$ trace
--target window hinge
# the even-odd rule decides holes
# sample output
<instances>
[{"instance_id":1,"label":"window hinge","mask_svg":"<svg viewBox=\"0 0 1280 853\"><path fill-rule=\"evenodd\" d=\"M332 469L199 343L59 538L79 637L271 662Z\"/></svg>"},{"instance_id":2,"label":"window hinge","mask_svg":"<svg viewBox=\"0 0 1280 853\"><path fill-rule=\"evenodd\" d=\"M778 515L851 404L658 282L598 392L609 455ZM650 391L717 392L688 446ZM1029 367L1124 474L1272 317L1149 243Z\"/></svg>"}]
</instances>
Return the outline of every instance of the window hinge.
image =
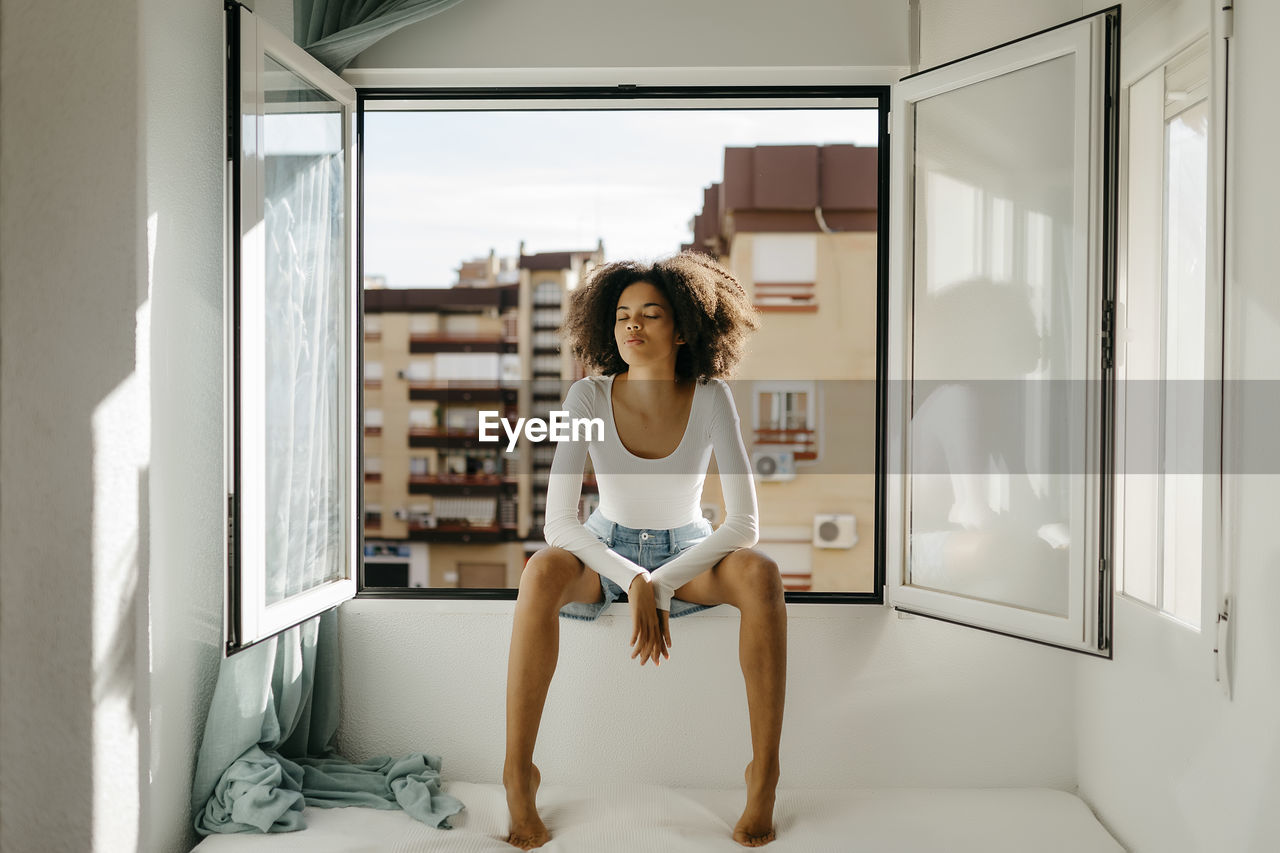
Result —
<instances>
[{"instance_id":1,"label":"window hinge","mask_svg":"<svg viewBox=\"0 0 1280 853\"><path fill-rule=\"evenodd\" d=\"M1218 30L1222 39L1229 39L1233 37L1234 31L1234 0L1221 0L1216 4L1218 20Z\"/></svg>"},{"instance_id":2,"label":"window hinge","mask_svg":"<svg viewBox=\"0 0 1280 853\"><path fill-rule=\"evenodd\" d=\"M235 522L236 518L235 505L235 497L233 493L228 493L227 498L227 567L229 572L233 572L235 567L235 561L234 557L235 547Z\"/></svg>"},{"instance_id":3,"label":"window hinge","mask_svg":"<svg viewBox=\"0 0 1280 853\"><path fill-rule=\"evenodd\" d=\"M1109 299L1104 301L1102 316L1102 338L1101 342L1102 354L1102 369L1109 369L1114 366L1115 344L1115 302Z\"/></svg>"},{"instance_id":4,"label":"window hinge","mask_svg":"<svg viewBox=\"0 0 1280 853\"><path fill-rule=\"evenodd\" d=\"M1109 593L1113 586L1110 576L1111 560L1107 557L1100 557L1099 561L1098 604L1097 646L1098 650L1108 650L1110 646L1109 623L1109 606L1110 598Z\"/></svg>"}]
</instances>

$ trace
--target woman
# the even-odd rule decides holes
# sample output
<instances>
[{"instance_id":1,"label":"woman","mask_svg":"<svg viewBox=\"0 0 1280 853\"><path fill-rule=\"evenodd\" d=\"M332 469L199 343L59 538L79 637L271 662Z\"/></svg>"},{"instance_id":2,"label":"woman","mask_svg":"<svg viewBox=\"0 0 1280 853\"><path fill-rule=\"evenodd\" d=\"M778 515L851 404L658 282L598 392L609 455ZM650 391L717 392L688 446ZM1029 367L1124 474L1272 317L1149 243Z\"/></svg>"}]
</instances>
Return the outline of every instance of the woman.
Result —
<instances>
[{"instance_id":1,"label":"woman","mask_svg":"<svg viewBox=\"0 0 1280 853\"><path fill-rule=\"evenodd\" d=\"M544 535L549 545L532 556L523 571L515 610L507 689L507 737L504 781L511 818L508 842L525 850L539 847L550 837L534 806L540 776L532 761L538 727L558 652L558 616L594 619L626 590L632 618L631 658L659 665L672 647L669 619L725 603L741 610L740 661L746 685L753 757L746 767L747 804L732 836L743 846L759 846L774 840L772 815L779 772L778 756L785 684L786 614L778 565L750 546L757 542L757 500L731 392L724 380L740 360L748 332L758 328L756 313L741 286L726 270L705 256L687 252L651 265L624 262L602 265L572 295L562 331L577 359L602 373L573 383L563 406L573 418L600 418L605 437L557 443L548 489ZM727 520L713 531L699 510L702 485L713 450L726 500ZM600 505L583 526L576 518L587 451L599 484Z\"/></svg>"}]
</instances>

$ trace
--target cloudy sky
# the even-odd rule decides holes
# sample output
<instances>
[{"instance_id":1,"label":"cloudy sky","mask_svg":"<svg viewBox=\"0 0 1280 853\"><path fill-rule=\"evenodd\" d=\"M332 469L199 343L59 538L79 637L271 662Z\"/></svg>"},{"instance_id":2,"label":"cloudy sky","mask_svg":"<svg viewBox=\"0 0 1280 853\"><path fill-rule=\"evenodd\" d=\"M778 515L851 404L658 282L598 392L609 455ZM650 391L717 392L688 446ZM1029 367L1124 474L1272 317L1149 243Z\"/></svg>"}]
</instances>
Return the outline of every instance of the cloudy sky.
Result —
<instances>
[{"instance_id":1,"label":"cloudy sky","mask_svg":"<svg viewBox=\"0 0 1280 853\"><path fill-rule=\"evenodd\" d=\"M365 119L365 274L386 276L389 287L451 286L461 261L487 255L491 247L500 255L514 255L523 238L526 253L594 248L598 237L604 240L606 260L655 258L675 251L692 237L688 224L701 207L704 187L722 179L724 147L769 144L876 144L876 110L791 110L692 110L368 112Z\"/></svg>"}]
</instances>

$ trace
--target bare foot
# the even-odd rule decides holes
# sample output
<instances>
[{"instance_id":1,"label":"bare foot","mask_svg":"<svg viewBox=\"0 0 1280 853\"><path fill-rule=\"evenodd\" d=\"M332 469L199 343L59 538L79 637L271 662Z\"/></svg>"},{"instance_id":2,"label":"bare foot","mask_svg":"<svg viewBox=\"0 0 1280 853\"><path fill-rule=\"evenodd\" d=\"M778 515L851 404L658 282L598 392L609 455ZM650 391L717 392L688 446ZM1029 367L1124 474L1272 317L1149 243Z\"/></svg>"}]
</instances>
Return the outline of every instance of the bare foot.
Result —
<instances>
[{"instance_id":1,"label":"bare foot","mask_svg":"<svg viewBox=\"0 0 1280 853\"><path fill-rule=\"evenodd\" d=\"M758 780L753 773L753 762L749 762L744 773L744 778L747 784L747 803L743 814L734 829L733 837L736 842L745 847L758 847L772 842L776 837L773 821L773 811L779 772L776 767L770 772L761 773Z\"/></svg>"},{"instance_id":2,"label":"bare foot","mask_svg":"<svg viewBox=\"0 0 1280 853\"><path fill-rule=\"evenodd\" d=\"M506 842L525 851L540 847L550 841L550 834L536 812L536 793L540 783L540 773L536 765L531 765L531 774L509 773L504 768L504 782L510 815L510 830Z\"/></svg>"}]
</instances>

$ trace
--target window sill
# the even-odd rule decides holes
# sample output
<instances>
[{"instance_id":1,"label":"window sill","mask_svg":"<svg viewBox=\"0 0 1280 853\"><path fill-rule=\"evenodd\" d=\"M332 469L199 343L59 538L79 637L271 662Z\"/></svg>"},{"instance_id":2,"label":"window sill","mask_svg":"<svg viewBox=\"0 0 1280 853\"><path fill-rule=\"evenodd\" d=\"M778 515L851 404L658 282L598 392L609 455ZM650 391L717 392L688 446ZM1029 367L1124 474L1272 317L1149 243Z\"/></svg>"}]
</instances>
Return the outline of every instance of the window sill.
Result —
<instances>
[{"instance_id":1,"label":"window sill","mask_svg":"<svg viewBox=\"0 0 1280 853\"><path fill-rule=\"evenodd\" d=\"M389 598L371 595L361 595L342 604L340 609L355 613L404 613L441 615L510 616L514 608L514 600L449 599L429 598ZM891 612L892 608L882 605L873 609L849 607L841 603L801 603L788 602L788 619L792 621L815 621L856 618L872 613ZM737 611L728 605L701 612L700 618L737 619ZM600 620L613 620L630 616L624 605L611 608Z\"/></svg>"}]
</instances>

